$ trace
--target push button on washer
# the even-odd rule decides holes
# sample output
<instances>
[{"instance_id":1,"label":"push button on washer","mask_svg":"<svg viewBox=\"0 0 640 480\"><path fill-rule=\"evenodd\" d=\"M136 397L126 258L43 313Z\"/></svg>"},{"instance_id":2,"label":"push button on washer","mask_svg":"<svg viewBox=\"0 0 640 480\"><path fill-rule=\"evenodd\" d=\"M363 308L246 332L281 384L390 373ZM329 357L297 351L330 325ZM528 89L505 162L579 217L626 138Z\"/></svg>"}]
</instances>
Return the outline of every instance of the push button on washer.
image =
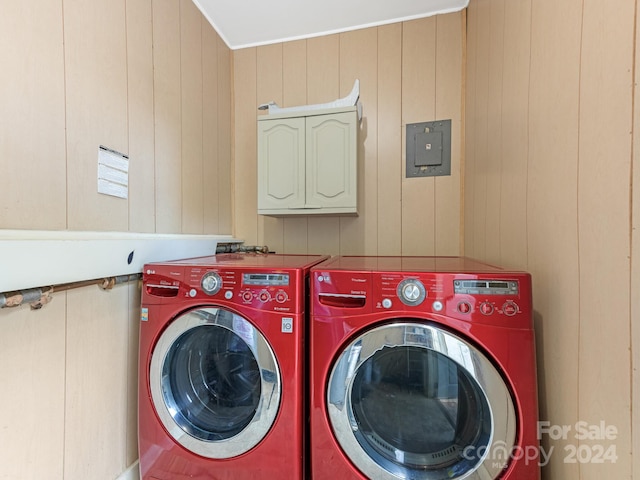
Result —
<instances>
[{"instance_id":1,"label":"push button on washer","mask_svg":"<svg viewBox=\"0 0 640 480\"><path fill-rule=\"evenodd\" d=\"M480 312L485 315L491 315L494 311L494 307L491 303L487 302L484 302L480 304Z\"/></svg>"},{"instance_id":2,"label":"push button on washer","mask_svg":"<svg viewBox=\"0 0 640 480\"><path fill-rule=\"evenodd\" d=\"M464 301L458 303L457 308L460 313L467 314L471 312L471 306L468 302Z\"/></svg>"},{"instance_id":3,"label":"push button on washer","mask_svg":"<svg viewBox=\"0 0 640 480\"><path fill-rule=\"evenodd\" d=\"M266 302L270 300L271 298L269 292L265 290L264 290L260 292L259 296L259 300L262 302Z\"/></svg>"},{"instance_id":4,"label":"push button on washer","mask_svg":"<svg viewBox=\"0 0 640 480\"><path fill-rule=\"evenodd\" d=\"M505 302L502 308L503 313L508 316L513 316L517 313L519 309L516 303L512 301L509 301Z\"/></svg>"},{"instance_id":5,"label":"push button on washer","mask_svg":"<svg viewBox=\"0 0 640 480\"><path fill-rule=\"evenodd\" d=\"M253 295L251 291L244 291L242 294L242 298L244 302L251 302L253 298Z\"/></svg>"}]
</instances>

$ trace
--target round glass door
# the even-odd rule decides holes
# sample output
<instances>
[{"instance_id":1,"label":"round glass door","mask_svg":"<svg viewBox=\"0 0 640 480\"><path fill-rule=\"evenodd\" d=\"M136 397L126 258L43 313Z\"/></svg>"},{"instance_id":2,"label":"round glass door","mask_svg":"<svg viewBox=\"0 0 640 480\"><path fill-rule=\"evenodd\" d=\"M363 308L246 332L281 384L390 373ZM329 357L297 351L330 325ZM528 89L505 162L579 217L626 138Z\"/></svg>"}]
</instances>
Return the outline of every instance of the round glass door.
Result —
<instances>
[{"instance_id":1,"label":"round glass door","mask_svg":"<svg viewBox=\"0 0 640 480\"><path fill-rule=\"evenodd\" d=\"M515 410L508 388L492 363L478 349L456 336L431 324L395 323L381 326L365 333L348 345L336 362L331 373L327 395L329 418L338 441L347 455L360 470L372 479L410 478L416 480L475 479L496 479L508 463L515 439Z\"/></svg>"},{"instance_id":2,"label":"round glass door","mask_svg":"<svg viewBox=\"0 0 640 480\"><path fill-rule=\"evenodd\" d=\"M221 459L234 457L251 449L262 440L273 424L280 404L281 381L275 355L264 337L252 324L242 317L227 310L216 308L203 308L188 312L176 318L162 334L153 352L150 368L150 386L155 408L164 426L175 440L189 450L206 457Z\"/></svg>"}]
</instances>

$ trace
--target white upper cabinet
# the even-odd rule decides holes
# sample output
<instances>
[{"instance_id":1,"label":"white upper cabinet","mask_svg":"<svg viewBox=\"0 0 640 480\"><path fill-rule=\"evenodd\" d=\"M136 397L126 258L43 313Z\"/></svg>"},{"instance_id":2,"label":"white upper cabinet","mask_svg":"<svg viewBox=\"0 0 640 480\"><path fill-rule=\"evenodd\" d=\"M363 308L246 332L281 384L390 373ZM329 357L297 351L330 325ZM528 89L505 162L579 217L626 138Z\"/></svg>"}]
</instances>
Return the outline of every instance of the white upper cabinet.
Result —
<instances>
[{"instance_id":1,"label":"white upper cabinet","mask_svg":"<svg viewBox=\"0 0 640 480\"><path fill-rule=\"evenodd\" d=\"M297 214L357 214L357 183L358 119L356 106L349 107L275 115L258 116L258 214L278 216Z\"/></svg>"}]
</instances>

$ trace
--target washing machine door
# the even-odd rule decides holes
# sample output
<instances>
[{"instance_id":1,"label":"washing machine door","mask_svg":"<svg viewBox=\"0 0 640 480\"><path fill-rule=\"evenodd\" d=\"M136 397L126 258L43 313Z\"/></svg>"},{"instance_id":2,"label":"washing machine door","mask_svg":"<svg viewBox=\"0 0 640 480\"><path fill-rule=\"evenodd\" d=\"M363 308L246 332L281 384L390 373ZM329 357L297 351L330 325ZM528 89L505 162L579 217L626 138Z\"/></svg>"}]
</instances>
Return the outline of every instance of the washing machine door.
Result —
<instances>
[{"instance_id":1,"label":"washing machine door","mask_svg":"<svg viewBox=\"0 0 640 480\"><path fill-rule=\"evenodd\" d=\"M162 423L171 436L185 448L207 458L222 459L234 457L250 450L264 438L275 421L281 398L281 378L275 355L264 336L245 318L222 308L201 308L184 313L173 320L160 337L153 351L150 366L150 388L155 409Z\"/></svg>"},{"instance_id":2,"label":"washing machine door","mask_svg":"<svg viewBox=\"0 0 640 480\"><path fill-rule=\"evenodd\" d=\"M345 348L333 366L327 389L328 415L336 438L347 456L370 479L390 480L395 479L429 480L460 479L489 480L496 479L507 465L515 442L516 425L514 404L508 388L499 372L483 353L463 339L435 325L408 321L382 325L361 335Z\"/></svg>"}]
</instances>

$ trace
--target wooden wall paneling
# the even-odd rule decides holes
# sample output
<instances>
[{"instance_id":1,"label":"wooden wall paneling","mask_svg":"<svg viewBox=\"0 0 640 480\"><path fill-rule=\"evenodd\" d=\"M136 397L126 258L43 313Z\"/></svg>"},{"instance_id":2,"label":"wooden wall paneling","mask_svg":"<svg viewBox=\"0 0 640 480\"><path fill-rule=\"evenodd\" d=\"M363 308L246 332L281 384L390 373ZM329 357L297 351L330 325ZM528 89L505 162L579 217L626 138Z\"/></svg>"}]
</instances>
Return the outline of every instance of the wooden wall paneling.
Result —
<instances>
[{"instance_id":1,"label":"wooden wall paneling","mask_svg":"<svg viewBox=\"0 0 640 480\"><path fill-rule=\"evenodd\" d=\"M473 145L474 152L473 173L473 196L465 195L466 206L471 210L471 224L465 224L465 228L470 228L474 231L473 236L473 243L465 252L472 257L485 258L486 250L487 194L487 177L489 149L489 130L488 126L489 106L489 83L490 71L489 66L491 42L491 7L493 2L477 2L476 12L477 18L477 25L475 55L475 96L472 100L475 112L473 128L474 132Z\"/></svg>"},{"instance_id":2,"label":"wooden wall paneling","mask_svg":"<svg viewBox=\"0 0 640 480\"><path fill-rule=\"evenodd\" d=\"M579 392L578 387L580 359L577 355L581 333L579 291L579 249L577 233L579 87L582 2L578 0L558 2L551 0L536 0L532 5L531 62L529 108L529 143L527 209L529 266L533 279L541 406L541 419L559 425L574 425L579 419L578 402ZM580 464L565 463L562 455L553 457L549 466L544 470L545 478L580 478ZM561 451L574 439L556 441L545 435L542 439L543 446Z\"/></svg>"},{"instance_id":3,"label":"wooden wall paneling","mask_svg":"<svg viewBox=\"0 0 640 480\"><path fill-rule=\"evenodd\" d=\"M182 180L181 88L180 51L180 3L152 0L153 24L154 103L155 123L155 195L156 233L181 233L182 223Z\"/></svg>"},{"instance_id":4,"label":"wooden wall paneling","mask_svg":"<svg viewBox=\"0 0 640 480\"><path fill-rule=\"evenodd\" d=\"M99 146L103 145L126 154L128 146L127 109L127 55L124 1L99 0L88 4L78 0L64 1L64 31L66 95L68 228L72 230L105 230L126 231L128 227L128 200L97 193L97 163Z\"/></svg>"},{"instance_id":5,"label":"wooden wall paneling","mask_svg":"<svg viewBox=\"0 0 640 480\"><path fill-rule=\"evenodd\" d=\"M436 16L436 94L435 117L439 119L452 119L451 148L451 176L435 177L435 216L434 220L435 236L435 255L460 255L462 251L460 241L460 234L462 218L461 201L461 156L463 137L463 65L463 30L465 26L462 12Z\"/></svg>"},{"instance_id":6,"label":"wooden wall paneling","mask_svg":"<svg viewBox=\"0 0 640 480\"><path fill-rule=\"evenodd\" d=\"M42 479L63 480L64 437L65 365L65 294L55 294L51 303L42 310L34 311L25 306L0 311L0 350L2 357L0 364L0 376L3 393L0 397L0 464L2 468L0 478L7 479L38 480Z\"/></svg>"},{"instance_id":7,"label":"wooden wall paneling","mask_svg":"<svg viewBox=\"0 0 640 480\"><path fill-rule=\"evenodd\" d=\"M328 102L340 98L340 35L328 35L307 40L307 100L309 104ZM326 217L308 216L308 249L310 254L341 254L340 221L338 216Z\"/></svg>"},{"instance_id":8,"label":"wooden wall paneling","mask_svg":"<svg viewBox=\"0 0 640 480\"><path fill-rule=\"evenodd\" d=\"M138 372L139 350L139 336L141 312L141 282L132 282L127 285L128 291L128 315L126 379L127 379L126 416L126 431L125 466L131 465L139 458L138 445L138 417L137 413L138 401Z\"/></svg>"},{"instance_id":9,"label":"wooden wall paneling","mask_svg":"<svg viewBox=\"0 0 640 480\"><path fill-rule=\"evenodd\" d=\"M98 476L102 478L115 478L127 468L125 449L127 438L127 390L129 385L128 358L129 320L129 289L127 285L120 285L107 292L95 287L67 291L66 405L64 417L65 433L64 480L84 480Z\"/></svg>"},{"instance_id":10,"label":"wooden wall paneling","mask_svg":"<svg viewBox=\"0 0 640 480\"><path fill-rule=\"evenodd\" d=\"M377 45L378 37L376 28L367 28L340 34L340 97L348 96L356 79L360 80L360 100L363 105L363 117L359 127L358 152L358 217L346 216L340 218L340 234L341 238L340 253L347 255L376 255L378 251L377 240L378 225L377 221L378 191L377 149L378 139L377 135L378 111L377 99L378 87L378 50Z\"/></svg>"},{"instance_id":11,"label":"wooden wall paneling","mask_svg":"<svg viewBox=\"0 0 640 480\"><path fill-rule=\"evenodd\" d=\"M257 47L257 103L254 111L256 117L258 114L257 105L274 101L279 105L283 105L283 48L281 43ZM282 253L284 249L284 224L282 219L270 216L258 215L258 243L269 247L271 251ZM253 169L257 171L257 156L253 163Z\"/></svg>"},{"instance_id":12,"label":"wooden wall paneling","mask_svg":"<svg viewBox=\"0 0 640 480\"><path fill-rule=\"evenodd\" d=\"M640 296L632 292L640 292L640 188L632 188L631 205L632 214L631 223L631 300L630 304L631 310L630 334L631 338L632 372L631 379L632 395L631 410L632 415L631 422L631 444L633 451L638 452L637 445L640 445L640 324L637 320L640 316ZM637 93L637 87L634 82L633 123L632 185L636 186L640 185L640 97ZM640 36L636 35L634 71L636 79L640 77ZM640 474L640 457L637 453L632 456L632 473L631 478L637 478ZM640 17L636 15L636 32L640 27Z\"/></svg>"},{"instance_id":13,"label":"wooden wall paneling","mask_svg":"<svg viewBox=\"0 0 640 480\"><path fill-rule=\"evenodd\" d=\"M617 478L632 478L631 463L631 365L629 328L630 322L630 249L631 141L633 107L635 2L629 0L618 3L615 9L598 2L584 2L580 73L580 94L578 200L580 312L580 327L579 410L580 420L596 426L602 421L618 429L615 440L580 441L590 447L616 448L616 462L590 463L581 469L581 480L595 480L610 476Z\"/></svg>"},{"instance_id":14,"label":"wooden wall paneling","mask_svg":"<svg viewBox=\"0 0 640 480\"><path fill-rule=\"evenodd\" d=\"M461 250L466 255L472 256L475 251L475 234L474 213L475 183L476 177L475 173L476 155L476 126L480 121L476 105L477 83L478 17L478 1L471 1L467 9L466 29L467 27L465 54L466 52L465 85L465 158L462 166L463 186L461 197L463 209L464 240Z\"/></svg>"},{"instance_id":15,"label":"wooden wall paneling","mask_svg":"<svg viewBox=\"0 0 640 480\"><path fill-rule=\"evenodd\" d=\"M4 2L0 25L0 44L4 46L0 54L4 74L0 76L0 104L2 108L0 121L0 167L4 173L0 178L0 228L23 229L66 229L66 169L65 132L63 24L60 1L50 0L40 2Z\"/></svg>"},{"instance_id":16,"label":"wooden wall paneling","mask_svg":"<svg viewBox=\"0 0 640 480\"><path fill-rule=\"evenodd\" d=\"M340 93L339 63L340 47L340 35L327 35L327 36L311 38L306 41L307 45L307 102L310 104L320 103L334 100L339 97Z\"/></svg>"},{"instance_id":17,"label":"wooden wall paneling","mask_svg":"<svg viewBox=\"0 0 640 480\"><path fill-rule=\"evenodd\" d=\"M283 65L282 63L283 87L282 98L283 106L298 106L307 104L307 72L307 40L299 40L297 41L289 41L282 44Z\"/></svg>"},{"instance_id":18,"label":"wooden wall paneling","mask_svg":"<svg viewBox=\"0 0 640 480\"><path fill-rule=\"evenodd\" d=\"M154 130L153 65L153 21L151 3L147 0L126 1L127 35L129 138L130 172L129 179L129 227L130 231L155 232L155 185ZM128 295L130 320L127 335L127 375L125 466L131 465L138 459L137 436L137 411L139 319L141 291L138 282L134 282L129 285Z\"/></svg>"},{"instance_id":19,"label":"wooden wall paneling","mask_svg":"<svg viewBox=\"0 0 640 480\"><path fill-rule=\"evenodd\" d=\"M256 48L239 49L233 52L234 84L234 111L235 115L234 130L234 219L235 223L234 234L250 245L256 245L259 239L257 212L257 173L255 168L257 155L257 127L256 123L257 113L257 53Z\"/></svg>"},{"instance_id":20,"label":"wooden wall paneling","mask_svg":"<svg viewBox=\"0 0 640 480\"><path fill-rule=\"evenodd\" d=\"M129 178L129 230L137 232L155 232L154 133L153 82L153 38L151 1L146 0L126 1L127 79L128 130Z\"/></svg>"},{"instance_id":21,"label":"wooden wall paneling","mask_svg":"<svg viewBox=\"0 0 640 480\"><path fill-rule=\"evenodd\" d=\"M462 27L461 39L462 45L462 74L461 83L462 87L461 106L461 118L460 167L460 193L459 197L460 201L459 247L460 256L465 256L464 242L465 238L465 211L464 207L465 183L466 143L467 130L466 123L466 105L467 99L466 95L467 85L467 54L468 42L467 38L468 30L468 18L467 9L462 11L461 25Z\"/></svg>"},{"instance_id":22,"label":"wooden wall paneling","mask_svg":"<svg viewBox=\"0 0 640 480\"><path fill-rule=\"evenodd\" d=\"M218 233L219 225L219 212L221 208L218 187L219 164L220 160L218 156L218 144L226 139L219 138L218 97L218 37L214 29L205 18L201 16L202 42L202 131L203 184L203 233Z\"/></svg>"},{"instance_id":23,"label":"wooden wall paneling","mask_svg":"<svg viewBox=\"0 0 640 480\"><path fill-rule=\"evenodd\" d=\"M203 98L202 55L202 36L201 13L191 0L180 0L180 54L182 126L181 130L182 186L182 233L203 234L204 202L203 151L202 143L203 131L202 102Z\"/></svg>"},{"instance_id":24,"label":"wooden wall paneling","mask_svg":"<svg viewBox=\"0 0 640 480\"><path fill-rule=\"evenodd\" d=\"M232 146L233 138L232 117L232 97L233 91L231 83L232 73L231 58L231 52L222 39L216 35L218 47L218 148L218 188L219 220L218 229L213 233L226 234L232 234L234 230L233 225L233 209L234 201L232 185L235 185L232 166Z\"/></svg>"},{"instance_id":25,"label":"wooden wall paneling","mask_svg":"<svg viewBox=\"0 0 640 480\"><path fill-rule=\"evenodd\" d=\"M435 70L436 60L436 21L435 16L423 19L403 22L402 88L403 166L406 158L406 125L412 123L437 120L435 116L436 80ZM435 255L435 177L405 178L406 168L403 168L402 193L402 255Z\"/></svg>"},{"instance_id":26,"label":"wooden wall paneling","mask_svg":"<svg viewBox=\"0 0 640 480\"><path fill-rule=\"evenodd\" d=\"M500 237L500 264L510 268L527 269L527 165L529 144L528 138L529 82L530 70L529 66L531 46L531 0L505 3L504 44L502 94L502 122L499 127L502 132L501 194L500 215L501 222Z\"/></svg>"},{"instance_id":27,"label":"wooden wall paneling","mask_svg":"<svg viewBox=\"0 0 640 480\"><path fill-rule=\"evenodd\" d=\"M400 255L402 242L402 177L403 173L402 162L403 156L402 127L402 23L377 27L378 39L377 43L378 51L378 83L377 102L378 106L377 133L377 189L378 193L377 212L377 246L379 255Z\"/></svg>"},{"instance_id":28,"label":"wooden wall paneling","mask_svg":"<svg viewBox=\"0 0 640 480\"><path fill-rule=\"evenodd\" d=\"M505 0L493 0L490 7L489 20L488 83L487 87L488 93L486 131L486 157L484 161L484 176L486 180L485 200L484 251L483 259L500 264L500 233L502 225L500 216L501 196L502 190L501 179L502 165L504 161L502 149L502 101L504 54L505 9Z\"/></svg>"},{"instance_id":29,"label":"wooden wall paneling","mask_svg":"<svg viewBox=\"0 0 640 480\"><path fill-rule=\"evenodd\" d=\"M283 106L295 106L307 104L307 62L306 51L307 45L306 40L283 42ZM304 254L308 253L308 220L307 216L292 216L283 218L284 240L283 251L287 253Z\"/></svg>"}]
</instances>

